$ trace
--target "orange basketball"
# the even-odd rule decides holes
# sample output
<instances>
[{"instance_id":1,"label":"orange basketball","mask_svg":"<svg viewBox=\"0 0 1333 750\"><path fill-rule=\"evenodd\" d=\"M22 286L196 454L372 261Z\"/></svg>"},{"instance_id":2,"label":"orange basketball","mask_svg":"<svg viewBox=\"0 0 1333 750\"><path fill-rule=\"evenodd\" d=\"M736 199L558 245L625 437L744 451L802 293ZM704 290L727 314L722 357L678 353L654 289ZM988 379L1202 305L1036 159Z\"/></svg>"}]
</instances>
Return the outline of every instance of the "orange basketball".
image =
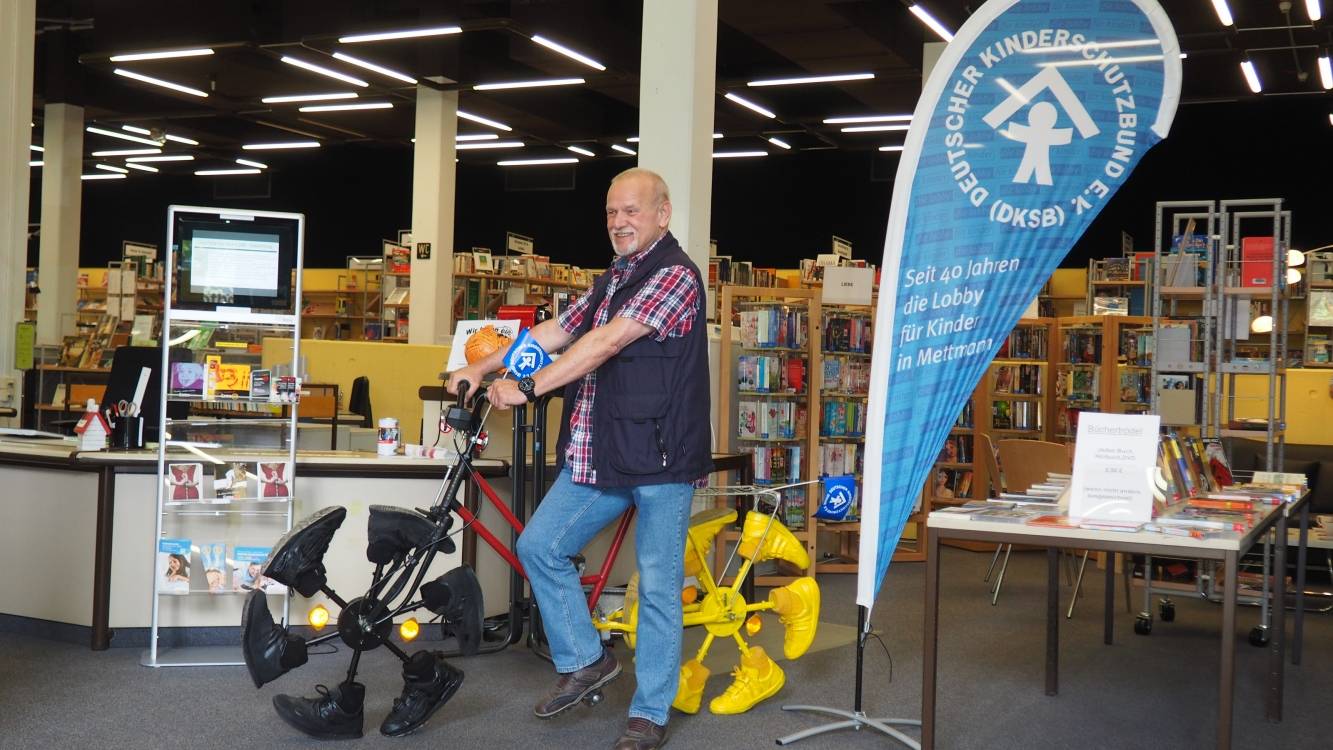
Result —
<instances>
[{"instance_id":1,"label":"orange basketball","mask_svg":"<svg viewBox=\"0 0 1333 750\"><path fill-rule=\"evenodd\" d=\"M488 325L473 333L466 341L464 354L468 363L472 364L486 357L499 350L506 350L514 341L499 332L494 326Z\"/></svg>"}]
</instances>

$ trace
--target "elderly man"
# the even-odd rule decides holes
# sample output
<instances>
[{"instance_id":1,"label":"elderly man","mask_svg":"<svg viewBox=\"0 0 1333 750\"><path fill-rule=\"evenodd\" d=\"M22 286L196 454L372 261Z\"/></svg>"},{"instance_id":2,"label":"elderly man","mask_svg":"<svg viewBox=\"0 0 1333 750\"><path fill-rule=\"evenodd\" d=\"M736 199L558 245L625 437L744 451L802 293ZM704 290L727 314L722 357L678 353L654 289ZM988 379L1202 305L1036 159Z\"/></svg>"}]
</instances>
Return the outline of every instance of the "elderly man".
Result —
<instances>
[{"instance_id":1,"label":"elderly man","mask_svg":"<svg viewBox=\"0 0 1333 750\"><path fill-rule=\"evenodd\" d=\"M622 671L613 653L605 650L593 625L571 556L632 505L637 508L636 548L640 595L635 688L627 729L613 747L628 750L654 749L665 742L668 712L677 688L682 626L683 553L694 484L710 471L710 398L704 288L700 272L668 230L672 210L667 186L660 176L646 169L630 169L613 178L606 200L607 229L616 259L590 290L557 318L534 327L532 334L547 351L569 347L559 359L529 378L496 380L487 393L493 406L502 409L532 401L542 394L564 387L564 410L558 447L559 475L518 541L517 549L541 611L559 681L534 709L538 718L552 718L618 677ZM502 366L503 350L452 375L449 389L464 379L474 383Z\"/></svg>"}]
</instances>

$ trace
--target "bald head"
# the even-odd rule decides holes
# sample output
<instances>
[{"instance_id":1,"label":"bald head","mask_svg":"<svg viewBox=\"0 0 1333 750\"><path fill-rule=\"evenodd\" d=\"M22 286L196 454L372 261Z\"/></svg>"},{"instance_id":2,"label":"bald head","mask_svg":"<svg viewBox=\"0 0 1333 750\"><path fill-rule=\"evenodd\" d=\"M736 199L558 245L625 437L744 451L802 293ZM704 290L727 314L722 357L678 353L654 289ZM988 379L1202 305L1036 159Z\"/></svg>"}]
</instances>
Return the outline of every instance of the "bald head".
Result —
<instances>
[{"instance_id":1,"label":"bald head","mask_svg":"<svg viewBox=\"0 0 1333 750\"><path fill-rule=\"evenodd\" d=\"M661 176L647 169L633 168L618 174L612 181L607 194L606 214L608 233L616 256L625 257L649 247L666 232L671 216L671 206L668 188Z\"/></svg>"}]
</instances>

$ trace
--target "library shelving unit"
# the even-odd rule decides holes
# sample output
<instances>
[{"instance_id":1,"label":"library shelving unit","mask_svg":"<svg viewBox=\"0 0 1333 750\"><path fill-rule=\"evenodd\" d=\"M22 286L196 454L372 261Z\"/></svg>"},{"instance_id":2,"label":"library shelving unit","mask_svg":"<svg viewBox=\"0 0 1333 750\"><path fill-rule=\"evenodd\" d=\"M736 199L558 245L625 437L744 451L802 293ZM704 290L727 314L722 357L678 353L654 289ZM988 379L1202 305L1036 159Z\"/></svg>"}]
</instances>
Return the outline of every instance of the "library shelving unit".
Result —
<instances>
[{"instance_id":1,"label":"library shelving unit","mask_svg":"<svg viewBox=\"0 0 1333 750\"><path fill-rule=\"evenodd\" d=\"M993 439L1021 439L1048 440L1051 435L1050 416L1054 410L1052 346L1056 321L1050 318L1021 319L1008 337L983 377L982 385L987 391L985 404L990 415L989 432ZM970 456L973 452L960 445L954 447L957 454ZM965 497L976 497L979 493L971 492Z\"/></svg>"},{"instance_id":2,"label":"library shelving unit","mask_svg":"<svg viewBox=\"0 0 1333 750\"><path fill-rule=\"evenodd\" d=\"M177 302L184 294L172 294L174 270L198 261L199 243L195 242L193 259L176 250L189 239L189 220L197 216L216 217L235 210L171 206L168 219L167 268L173 270L166 282L163 339L175 345L162 347L156 470L156 523L153 536L152 607L149 643L140 663L150 667L243 665L240 643L226 646L176 646L168 635L172 629L196 626L233 626L240 621L244 599L254 590L265 592L269 608L289 622L290 598L285 588L261 575L273 542L292 528L293 506L301 488L295 477L300 381L295 369L300 357L301 248L304 222L302 215L252 211L236 221L257 223L228 230L281 227L284 232L280 254L295 264L289 299L284 306L275 296L264 309ZM260 364L265 339L290 342L290 358Z\"/></svg>"},{"instance_id":3,"label":"library shelving unit","mask_svg":"<svg viewBox=\"0 0 1333 750\"><path fill-rule=\"evenodd\" d=\"M1140 315L1146 314L1151 285L1151 280L1141 267L1136 267L1136 259L1132 256L1089 260L1085 309L1092 314L1098 314L1098 299L1119 300L1123 314Z\"/></svg>"},{"instance_id":4,"label":"library shelving unit","mask_svg":"<svg viewBox=\"0 0 1333 750\"><path fill-rule=\"evenodd\" d=\"M1143 413L1150 407L1142 384L1151 382L1151 352L1152 318L1133 316L1102 315L1060 318L1057 322L1057 345L1053 354L1055 362L1055 403L1051 439L1058 442L1073 442L1077 431L1077 415L1085 410L1115 413Z\"/></svg>"},{"instance_id":5,"label":"library shelving unit","mask_svg":"<svg viewBox=\"0 0 1333 750\"><path fill-rule=\"evenodd\" d=\"M384 261L382 257L348 256L347 271L338 275L333 289L318 289L303 285L302 304L302 337L309 339L361 340L377 340L380 334L379 323L381 316L381 284Z\"/></svg>"},{"instance_id":6,"label":"library shelving unit","mask_svg":"<svg viewBox=\"0 0 1333 750\"><path fill-rule=\"evenodd\" d=\"M1286 273L1286 254L1291 245L1291 212L1282 208L1283 199L1240 199L1219 201L1222 216L1218 268L1214 278L1215 293L1222 317L1215 333L1216 369L1220 383L1214 394L1214 413L1218 416L1217 437L1263 438L1266 443L1266 469L1281 468L1284 459L1288 337L1290 293ZM1262 378L1259 395L1240 394L1241 378ZM1247 415L1238 414L1238 406L1245 404ZM1268 326L1258 324L1266 317Z\"/></svg>"},{"instance_id":7,"label":"library shelving unit","mask_svg":"<svg viewBox=\"0 0 1333 750\"><path fill-rule=\"evenodd\" d=\"M384 264L381 276L381 311L380 320L382 340L392 342L407 342L409 329L411 254L408 248L384 241Z\"/></svg>"},{"instance_id":8,"label":"library shelving unit","mask_svg":"<svg viewBox=\"0 0 1333 750\"><path fill-rule=\"evenodd\" d=\"M778 485L812 480L818 478L820 441L817 405L811 396L822 392L822 372L820 366L821 316L818 290L727 286L722 287L722 322L739 321L739 345L726 333L720 339L721 383L719 399L719 427L729 450L753 454L755 483ZM781 520L806 547L812 561L809 571L798 571L781 567L755 579L758 586L783 586L801 575L814 575L818 566L814 512L818 484L783 490L784 510ZM727 552L738 541L745 508L740 509L737 528L722 531L716 552L718 565L725 563ZM736 403L731 403L732 383L736 384Z\"/></svg>"},{"instance_id":9,"label":"library shelving unit","mask_svg":"<svg viewBox=\"0 0 1333 750\"><path fill-rule=\"evenodd\" d=\"M1154 282L1152 304L1154 353L1151 374L1153 384L1149 413L1161 414L1163 426L1182 427L1215 424L1207 395L1214 385L1211 369L1215 332L1218 324L1215 276L1221 215L1214 200L1200 201L1163 201L1156 204L1156 240L1153 253Z\"/></svg>"},{"instance_id":10,"label":"library shelving unit","mask_svg":"<svg viewBox=\"0 0 1333 750\"><path fill-rule=\"evenodd\" d=\"M873 338L874 305L821 304L821 343L820 360L821 378L819 426L818 477L850 475L858 478L857 492L846 521L835 522L816 519L816 548L820 550L819 571L827 573L855 573L858 569L859 514L864 463L864 444ZM918 530L915 540L904 540L895 551L894 561L914 561L924 559L924 539L921 514L913 514L908 523ZM832 542L830 551L823 551L825 541Z\"/></svg>"},{"instance_id":11,"label":"library shelving unit","mask_svg":"<svg viewBox=\"0 0 1333 750\"><path fill-rule=\"evenodd\" d=\"M1303 366L1309 368L1333 368L1333 250L1316 250L1306 253L1306 304Z\"/></svg>"},{"instance_id":12,"label":"library shelving unit","mask_svg":"<svg viewBox=\"0 0 1333 750\"><path fill-rule=\"evenodd\" d=\"M478 320L494 318L500 305L506 304L510 289L521 288L525 304L531 304L535 296L545 303L555 303L557 295L582 293L588 285L584 283L550 277L538 277L475 272L456 272L454 276L454 308L456 320Z\"/></svg>"}]
</instances>

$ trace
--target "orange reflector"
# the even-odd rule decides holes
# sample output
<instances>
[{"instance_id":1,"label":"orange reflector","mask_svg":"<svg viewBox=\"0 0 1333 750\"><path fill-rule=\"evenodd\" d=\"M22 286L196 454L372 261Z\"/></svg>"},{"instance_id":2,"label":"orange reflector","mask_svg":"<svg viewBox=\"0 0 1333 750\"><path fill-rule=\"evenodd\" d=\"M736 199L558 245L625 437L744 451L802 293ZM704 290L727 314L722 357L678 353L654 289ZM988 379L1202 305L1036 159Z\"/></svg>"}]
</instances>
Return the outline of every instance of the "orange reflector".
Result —
<instances>
[{"instance_id":1,"label":"orange reflector","mask_svg":"<svg viewBox=\"0 0 1333 750\"><path fill-rule=\"evenodd\" d=\"M745 628L748 635L753 636L759 633L762 628L762 620L756 613L746 620Z\"/></svg>"},{"instance_id":2,"label":"orange reflector","mask_svg":"<svg viewBox=\"0 0 1333 750\"><path fill-rule=\"evenodd\" d=\"M698 599L699 592L697 587L693 586L687 586L682 590L681 597L683 604L688 605L695 603Z\"/></svg>"},{"instance_id":3,"label":"orange reflector","mask_svg":"<svg viewBox=\"0 0 1333 750\"><path fill-rule=\"evenodd\" d=\"M401 638L405 641L412 641L419 635L420 629L418 621L413 618L410 618L399 625L399 630Z\"/></svg>"},{"instance_id":4,"label":"orange reflector","mask_svg":"<svg viewBox=\"0 0 1333 750\"><path fill-rule=\"evenodd\" d=\"M308 624L317 631L321 630L327 625L330 616L328 610L322 605L317 605L308 612Z\"/></svg>"}]
</instances>

